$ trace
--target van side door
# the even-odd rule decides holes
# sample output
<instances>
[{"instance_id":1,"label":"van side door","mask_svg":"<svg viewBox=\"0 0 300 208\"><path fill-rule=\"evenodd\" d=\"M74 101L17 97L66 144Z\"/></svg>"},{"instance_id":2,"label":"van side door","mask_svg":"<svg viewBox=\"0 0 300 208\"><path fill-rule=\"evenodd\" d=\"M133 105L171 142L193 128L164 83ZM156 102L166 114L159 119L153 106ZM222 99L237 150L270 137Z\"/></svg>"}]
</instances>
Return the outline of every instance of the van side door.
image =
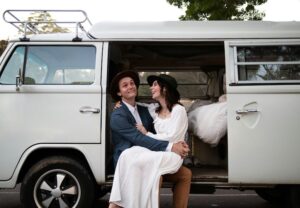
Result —
<instances>
[{"instance_id":1,"label":"van side door","mask_svg":"<svg viewBox=\"0 0 300 208\"><path fill-rule=\"evenodd\" d=\"M9 180L12 176L17 165L23 153L29 148L37 144L78 144L100 143L101 99L101 86L100 88L101 71L102 43L93 43L55 42L49 43L30 42L13 45L9 56L6 56L1 66L0 83L0 157L0 180Z\"/></svg>"},{"instance_id":2,"label":"van side door","mask_svg":"<svg viewBox=\"0 0 300 208\"><path fill-rule=\"evenodd\" d=\"M228 179L230 183L281 184L300 184L300 162L299 164L300 153L299 149L300 145L300 70L300 40L245 40L243 41L229 41L225 43L228 103Z\"/></svg>"}]
</instances>

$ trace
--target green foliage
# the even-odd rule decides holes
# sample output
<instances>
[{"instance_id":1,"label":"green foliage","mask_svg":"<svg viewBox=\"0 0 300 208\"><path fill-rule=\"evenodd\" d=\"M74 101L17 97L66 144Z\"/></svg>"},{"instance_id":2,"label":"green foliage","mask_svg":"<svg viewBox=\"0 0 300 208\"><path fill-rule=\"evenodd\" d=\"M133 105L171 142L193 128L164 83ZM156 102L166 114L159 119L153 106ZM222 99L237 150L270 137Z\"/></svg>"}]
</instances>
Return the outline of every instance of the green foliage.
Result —
<instances>
[{"instance_id":1,"label":"green foliage","mask_svg":"<svg viewBox=\"0 0 300 208\"><path fill-rule=\"evenodd\" d=\"M262 12L260 12L254 8L257 6L263 4L267 2L267 0L167 0L170 4L178 7L179 8L186 8L185 14L180 17L181 20L260 20L266 15Z\"/></svg>"},{"instance_id":2,"label":"green foliage","mask_svg":"<svg viewBox=\"0 0 300 208\"><path fill-rule=\"evenodd\" d=\"M55 21L48 12L33 12L28 18L28 20L33 27L37 28L40 32L41 33L64 33L71 32L66 28L61 27L55 23ZM27 29L27 34L32 34L32 32L28 30ZM24 30L25 24L22 29L23 31L19 31L22 33L24 32Z\"/></svg>"}]
</instances>

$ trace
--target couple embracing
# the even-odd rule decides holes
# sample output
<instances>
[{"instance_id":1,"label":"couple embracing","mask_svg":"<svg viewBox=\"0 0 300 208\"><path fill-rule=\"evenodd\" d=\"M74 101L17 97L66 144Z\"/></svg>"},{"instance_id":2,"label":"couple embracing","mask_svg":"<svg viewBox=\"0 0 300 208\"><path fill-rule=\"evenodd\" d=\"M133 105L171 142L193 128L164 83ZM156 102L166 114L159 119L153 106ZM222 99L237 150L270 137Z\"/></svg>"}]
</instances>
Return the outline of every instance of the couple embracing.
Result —
<instances>
[{"instance_id":1,"label":"couple embracing","mask_svg":"<svg viewBox=\"0 0 300 208\"><path fill-rule=\"evenodd\" d=\"M163 74L157 76L151 75L147 79L152 94L152 98L158 102L155 104L137 104L136 101L137 92L140 82L138 74L132 71L123 71L114 77L111 84L111 94L114 100L120 101L120 107L114 110L111 116L110 124L112 132L112 139L114 146L114 152L113 156L115 168L114 180L110 198L110 208L124 207L125 208L154 208L159 207L159 191L162 180L173 183L173 207L180 208L186 208L187 206L191 180L191 171L182 165L183 159L189 153L189 147L184 141L188 123L185 109L179 102L180 96L177 90L177 82L173 77Z\"/></svg>"}]
</instances>

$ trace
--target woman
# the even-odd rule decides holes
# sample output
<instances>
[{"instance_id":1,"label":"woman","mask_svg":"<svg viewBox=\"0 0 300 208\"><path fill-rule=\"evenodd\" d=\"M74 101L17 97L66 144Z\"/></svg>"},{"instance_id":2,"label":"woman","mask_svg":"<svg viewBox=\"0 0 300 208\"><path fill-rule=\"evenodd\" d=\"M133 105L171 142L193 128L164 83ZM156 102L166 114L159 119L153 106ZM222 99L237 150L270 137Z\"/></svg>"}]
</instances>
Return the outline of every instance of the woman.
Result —
<instances>
[{"instance_id":1,"label":"woman","mask_svg":"<svg viewBox=\"0 0 300 208\"><path fill-rule=\"evenodd\" d=\"M124 151L121 155L118 161L115 174L113 186L110 199L110 207L119 207L117 206L133 208L159 207L159 186L160 176L165 174L178 172L176 171L181 167L183 159L177 154L172 152L154 152L142 147L135 146ZM154 120L154 125L156 132L156 134L147 131L142 125L137 125L138 130L147 135L156 139L165 140L172 142L177 142L182 141L187 130L188 121L186 112L184 108L179 102L180 96L177 90L177 83L175 79L168 75L162 74L158 76L149 76L147 80L149 84L152 95L152 98L159 102L157 106L149 105L148 108Z\"/></svg>"}]
</instances>

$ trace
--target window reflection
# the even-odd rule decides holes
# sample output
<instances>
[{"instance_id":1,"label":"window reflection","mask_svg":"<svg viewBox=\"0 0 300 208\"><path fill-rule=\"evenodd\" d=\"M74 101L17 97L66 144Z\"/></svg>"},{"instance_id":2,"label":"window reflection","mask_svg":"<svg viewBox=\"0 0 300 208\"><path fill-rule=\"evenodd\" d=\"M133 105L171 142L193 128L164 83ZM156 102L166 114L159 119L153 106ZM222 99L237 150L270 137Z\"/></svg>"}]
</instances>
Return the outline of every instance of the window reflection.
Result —
<instances>
[{"instance_id":1,"label":"window reflection","mask_svg":"<svg viewBox=\"0 0 300 208\"><path fill-rule=\"evenodd\" d=\"M195 98L207 96L208 84L208 74L204 72L188 71L181 72L167 71L161 72L163 71L156 72L150 71L152 72L139 72L139 73L141 84L139 88L139 96L144 96L148 97L152 95L151 94L149 90L149 86L147 82L147 77L150 75L158 75L162 73L168 74L169 75L175 78L178 84L178 90L182 98Z\"/></svg>"},{"instance_id":2,"label":"window reflection","mask_svg":"<svg viewBox=\"0 0 300 208\"><path fill-rule=\"evenodd\" d=\"M282 45L284 46L249 46L237 47L237 61L238 77L240 81L291 81L300 80L300 45L288 46Z\"/></svg>"},{"instance_id":3,"label":"window reflection","mask_svg":"<svg viewBox=\"0 0 300 208\"><path fill-rule=\"evenodd\" d=\"M237 47L238 62L263 62L282 61L300 61L300 46L253 46L249 47Z\"/></svg>"},{"instance_id":4,"label":"window reflection","mask_svg":"<svg viewBox=\"0 0 300 208\"><path fill-rule=\"evenodd\" d=\"M1 75L0 80L0 84L16 84L16 77L19 73L20 69L24 74L24 80L23 84L27 84L31 85L36 84L64 84L85 85L94 83L95 77L96 51L94 46L44 46L21 46L17 47L9 59Z\"/></svg>"},{"instance_id":5,"label":"window reflection","mask_svg":"<svg viewBox=\"0 0 300 208\"><path fill-rule=\"evenodd\" d=\"M265 65L247 65L249 66L242 65L238 67L239 75L239 80L244 81L260 81L281 80L300 80L300 65L281 65L267 64Z\"/></svg>"},{"instance_id":6,"label":"window reflection","mask_svg":"<svg viewBox=\"0 0 300 208\"><path fill-rule=\"evenodd\" d=\"M16 77L19 73L19 69L20 70L23 68L24 62L25 47L17 47L15 51L13 53L5 67L2 74L1 73L0 83L3 84L16 84Z\"/></svg>"}]
</instances>

